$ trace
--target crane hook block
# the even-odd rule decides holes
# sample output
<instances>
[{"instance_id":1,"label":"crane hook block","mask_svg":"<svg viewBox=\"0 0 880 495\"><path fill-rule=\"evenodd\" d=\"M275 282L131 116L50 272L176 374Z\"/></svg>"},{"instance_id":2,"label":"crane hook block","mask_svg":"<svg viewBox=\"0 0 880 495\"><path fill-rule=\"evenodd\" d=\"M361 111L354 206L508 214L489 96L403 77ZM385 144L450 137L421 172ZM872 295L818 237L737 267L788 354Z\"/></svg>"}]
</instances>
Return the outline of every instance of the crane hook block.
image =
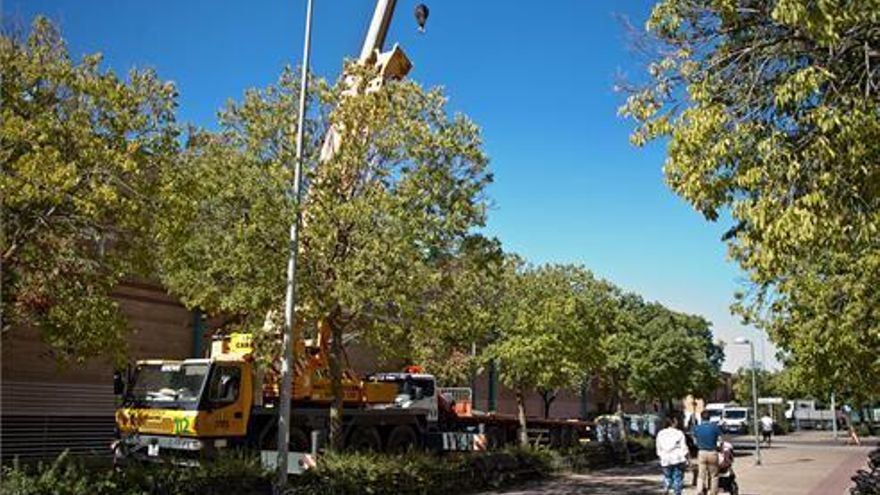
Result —
<instances>
[{"instance_id":1,"label":"crane hook block","mask_svg":"<svg viewBox=\"0 0 880 495\"><path fill-rule=\"evenodd\" d=\"M429 15L429 8L424 4L419 4L415 9L415 18L420 32L425 32L425 25Z\"/></svg>"}]
</instances>

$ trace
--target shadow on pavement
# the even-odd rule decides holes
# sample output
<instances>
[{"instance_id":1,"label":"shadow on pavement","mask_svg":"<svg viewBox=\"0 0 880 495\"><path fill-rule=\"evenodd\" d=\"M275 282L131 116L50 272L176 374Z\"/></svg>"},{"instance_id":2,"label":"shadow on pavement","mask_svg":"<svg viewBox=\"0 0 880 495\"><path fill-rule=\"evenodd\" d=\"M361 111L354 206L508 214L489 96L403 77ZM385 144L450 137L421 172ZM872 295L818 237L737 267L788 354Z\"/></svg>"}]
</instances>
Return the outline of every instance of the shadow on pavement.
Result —
<instances>
[{"instance_id":1,"label":"shadow on pavement","mask_svg":"<svg viewBox=\"0 0 880 495\"><path fill-rule=\"evenodd\" d=\"M659 466L653 463L613 468L582 474L573 474L562 476L548 481L531 483L515 488L490 493L509 495L573 495L577 494L604 495L658 495L663 493L660 479L661 473Z\"/></svg>"},{"instance_id":2,"label":"shadow on pavement","mask_svg":"<svg viewBox=\"0 0 880 495\"><path fill-rule=\"evenodd\" d=\"M657 480L634 478L620 479L602 475L593 475L587 476L572 475L565 478L524 487L513 490L501 492L505 495L530 495L539 493L543 495L578 495L582 494L601 495L657 495L663 493L662 489Z\"/></svg>"}]
</instances>

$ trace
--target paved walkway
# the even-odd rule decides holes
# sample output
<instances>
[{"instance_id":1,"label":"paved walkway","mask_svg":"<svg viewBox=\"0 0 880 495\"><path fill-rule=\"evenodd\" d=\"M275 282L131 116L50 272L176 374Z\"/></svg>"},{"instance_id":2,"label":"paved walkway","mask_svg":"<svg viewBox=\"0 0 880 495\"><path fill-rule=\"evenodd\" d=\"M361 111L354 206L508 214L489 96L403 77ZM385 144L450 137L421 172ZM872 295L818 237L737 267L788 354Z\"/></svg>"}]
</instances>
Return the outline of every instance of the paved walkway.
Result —
<instances>
[{"instance_id":1,"label":"paved walkway","mask_svg":"<svg viewBox=\"0 0 880 495\"><path fill-rule=\"evenodd\" d=\"M777 438L772 448L762 450L763 466L755 466L749 438L737 438L737 456L734 466L740 488L741 495L845 495L850 487L850 477L865 464L867 453L878 445L877 439L865 439L862 447L846 446L842 440L835 441L828 432L803 432ZM559 495L589 494L596 495L653 495L662 494L662 477L659 469L654 463L599 471L587 474L573 474L561 476L551 480L533 483L516 488L490 493L494 495L531 495L536 494ZM688 488L685 494L695 494L695 489Z\"/></svg>"}]
</instances>

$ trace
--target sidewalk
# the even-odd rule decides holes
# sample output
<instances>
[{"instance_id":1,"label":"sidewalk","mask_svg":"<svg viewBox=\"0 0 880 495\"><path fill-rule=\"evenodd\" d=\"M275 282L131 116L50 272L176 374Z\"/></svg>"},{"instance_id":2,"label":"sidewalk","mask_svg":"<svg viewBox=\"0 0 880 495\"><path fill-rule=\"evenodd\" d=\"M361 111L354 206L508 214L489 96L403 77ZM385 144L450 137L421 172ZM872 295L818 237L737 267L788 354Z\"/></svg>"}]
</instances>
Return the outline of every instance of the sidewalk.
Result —
<instances>
[{"instance_id":1,"label":"sidewalk","mask_svg":"<svg viewBox=\"0 0 880 495\"><path fill-rule=\"evenodd\" d=\"M738 437L734 439L737 448L734 469L737 475L741 495L845 495L851 485L850 477L865 464L868 452L877 447L878 438L863 439L862 447L846 446L845 439L834 440L829 432L801 432L776 438L772 448L762 449L762 466L755 466L750 437ZM492 492L491 495L572 495L586 493L593 495L658 495L663 493L661 471L655 462L582 474L570 474L546 481L532 483L515 488ZM691 495L696 493L695 489L688 487L684 493Z\"/></svg>"},{"instance_id":2,"label":"sidewalk","mask_svg":"<svg viewBox=\"0 0 880 495\"><path fill-rule=\"evenodd\" d=\"M877 438L864 439L862 447L845 446L845 439L834 440L830 432L814 432L810 431L777 437L772 448L762 450L762 466L755 466L752 452L739 450L735 466L741 495L844 495L851 485L850 477L865 464L867 453L877 446Z\"/></svg>"}]
</instances>

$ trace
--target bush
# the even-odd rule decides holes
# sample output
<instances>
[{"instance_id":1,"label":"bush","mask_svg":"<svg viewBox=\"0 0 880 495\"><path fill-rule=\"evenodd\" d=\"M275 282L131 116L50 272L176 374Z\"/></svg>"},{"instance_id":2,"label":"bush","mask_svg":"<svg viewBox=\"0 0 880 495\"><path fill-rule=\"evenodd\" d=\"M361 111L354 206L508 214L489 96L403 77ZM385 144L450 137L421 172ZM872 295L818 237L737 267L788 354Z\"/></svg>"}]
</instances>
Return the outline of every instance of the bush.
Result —
<instances>
[{"instance_id":1,"label":"bush","mask_svg":"<svg viewBox=\"0 0 880 495\"><path fill-rule=\"evenodd\" d=\"M559 456L546 449L531 449L511 448L500 452L435 455L417 452L404 455L357 453L326 454L320 457L317 468L291 480L291 493L310 495L386 494L417 495L447 494L500 486L511 481L548 476L555 468ZM261 466L257 457L242 453L230 452L216 460L197 467L179 467L167 465L132 465L118 471L104 468L87 468L81 461L64 454L50 464L22 466L17 463L3 468L0 495L216 495L224 494L265 495L271 494L271 476Z\"/></svg>"},{"instance_id":2,"label":"bush","mask_svg":"<svg viewBox=\"0 0 880 495\"><path fill-rule=\"evenodd\" d=\"M635 462L645 462L657 459L656 458L656 453L655 440L650 437L636 437L628 440L627 443L627 448L629 449L631 460Z\"/></svg>"},{"instance_id":3,"label":"bush","mask_svg":"<svg viewBox=\"0 0 880 495\"><path fill-rule=\"evenodd\" d=\"M605 468L624 463L627 457L623 442L590 442L561 452L563 461L566 467L576 472L593 470ZM647 438L629 442L628 447L630 451L630 460L640 460L639 455L633 452L646 449L642 445L652 439Z\"/></svg>"},{"instance_id":4,"label":"bush","mask_svg":"<svg viewBox=\"0 0 880 495\"><path fill-rule=\"evenodd\" d=\"M550 451L543 449L524 449L516 448L492 453L435 455L424 453L412 453L405 455L392 455L357 453L326 454L319 459L317 468L308 471L296 480L290 493L313 495L342 495L356 493L379 495L392 494L439 495L499 486L511 481L546 476L553 471L554 457Z\"/></svg>"},{"instance_id":5,"label":"bush","mask_svg":"<svg viewBox=\"0 0 880 495\"><path fill-rule=\"evenodd\" d=\"M0 487L0 495L41 495L45 494L66 495L215 495L231 493L247 495L260 495L271 493L268 474L259 466L259 459L235 453L225 455L214 461L192 468L163 465L133 465L119 471L103 469L88 469L78 460L64 453L51 464L40 463L34 466L26 467L16 462L10 466L2 468L3 483Z\"/></svg>"},{"instance_id":6,"label":"bush","mask_svg":"<svg viewBox=\"0 0 880 495\"><path fill-rule=\"evenodd\" d=\"M99 495L115 493L123 493L133 495L141 495L142 492L127 491L115 483L110 473L96 474L85 469L80 463L74 462L65 451L52 464L39 463L33 466L21 466L16 458L11 466L2 466L2 476L3 482L0 486L0 495L41 495L49 493L62 495Z\"/></svg>"}]
</instances>

